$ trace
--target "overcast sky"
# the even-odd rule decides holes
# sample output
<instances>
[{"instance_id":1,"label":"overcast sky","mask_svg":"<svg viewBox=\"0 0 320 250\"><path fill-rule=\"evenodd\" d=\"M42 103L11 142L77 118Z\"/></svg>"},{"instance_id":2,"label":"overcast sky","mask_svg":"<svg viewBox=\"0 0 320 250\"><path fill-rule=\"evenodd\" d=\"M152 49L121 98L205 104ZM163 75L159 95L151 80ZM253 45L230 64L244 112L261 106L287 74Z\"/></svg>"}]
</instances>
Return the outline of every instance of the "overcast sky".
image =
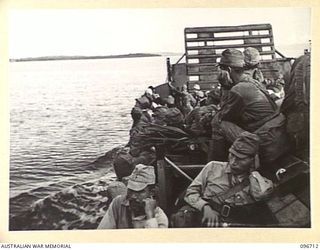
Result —
<instances>
[{"instance_id":1,"label":"overcast sky","mask_svg":"<svg viewBox=\"0 0 320 250\"><path fill-rule=\"evenodd\" d=\"M245 9L207 8L177 9L171 8L169 9L119 9L65 10L19 10L11 11L9 17L9 58L44 56L49 55L103 55L148 52L184 52L184 42L183 31L185 27L233 25L260 23L272 23L276 46L296 44L307 44L311 38L310 15L310 8L265 8Z\"/></svg>"}]
</instances>

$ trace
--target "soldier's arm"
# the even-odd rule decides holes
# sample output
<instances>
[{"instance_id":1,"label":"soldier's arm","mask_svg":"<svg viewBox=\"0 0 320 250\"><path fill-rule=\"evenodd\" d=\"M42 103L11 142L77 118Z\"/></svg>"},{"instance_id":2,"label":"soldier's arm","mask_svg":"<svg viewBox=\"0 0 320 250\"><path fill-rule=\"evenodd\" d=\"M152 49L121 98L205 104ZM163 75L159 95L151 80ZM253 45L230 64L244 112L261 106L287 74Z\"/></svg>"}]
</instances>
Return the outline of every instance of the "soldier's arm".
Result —
<instances>
[{"instance_id":1,"label":"soldier's arm","mask_svg":"<svg viewBox=\"0 0 320 250\"><path fill-rule=\"evenodd\" d=\"M208 165L212 163L208 163L202 170L199 174L193 181L188 188L184 199L189 205L195 208L200 211L202 210L203 206L204 206L209 203L201 198L205 187L206 185L206 181L208 174L209 170L212 166Z\"/></svg>"},{"instance_id":2,"label":"soldier's arm","mask_svg":"<svg viewBox=\"0 0 320 250\"><path fill-rule=\"evenodd\" d=\"M236 92L231 90L232 91L229 91L228 97L226 101L222 107L219 113L219 120L221 121L223 120L232 122L233 121L239 121L239 119L244 110L244 103L243 99L240 94Z\"/></svg>"},{"instance_id":3,"label":"soldier's arm","mask_svg":"<svg viewBox=\"0 0 320 250\"><path fill-rule=\"evenodd\" d=\"M115 211L116 207L115 206L115 200L113 200L108 209L106 213L99 224L97 229L115 229L117 228L116 223L116 215Z\"/></svg>"}]
</instances>

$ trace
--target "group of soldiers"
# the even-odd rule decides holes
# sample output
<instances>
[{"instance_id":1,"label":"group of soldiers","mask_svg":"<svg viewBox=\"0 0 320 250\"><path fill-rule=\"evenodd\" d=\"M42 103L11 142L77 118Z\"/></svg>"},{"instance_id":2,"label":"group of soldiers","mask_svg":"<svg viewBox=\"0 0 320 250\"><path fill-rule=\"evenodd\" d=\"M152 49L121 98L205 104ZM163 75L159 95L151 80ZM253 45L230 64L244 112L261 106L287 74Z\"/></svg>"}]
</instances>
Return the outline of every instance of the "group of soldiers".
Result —
<instances>
[{"instance_id":1,"label":"group of soldiers","mask_svg":"<svg viewBox=\"0 0 320 250\"><path fill-rule=\"evenodd\" d=\"M209 137L212 141L209 163L202 170L189 186L184 196L185 205L171 218L171 227L216 227L228 222L259 224L270 223L273 219L272 214L268 214L267 209L259 201L264 199L272 192L273 186L271 181L261 175L258 171L261 165L266 166L288 152L296 152L307 147L309 142L309 105L310 55L305 55L297 59L292 68L289 81L285 86L281 76L273 84L264 78L259 68L260 56L258 50L250 47L241 52L235 49L227 49L222 53L219 65L219 85L205 93L201 91L199 86L195 85L190 93L184 85L180 91L168 83L172 94L164 99L157 95L152 87L148 88L142 96L138 99L131 113L133 121L127 150L115 160L114 166L118 179L127 183L127 194L115 198L98 228L131 228L135 223L141 227L167 227L170 222L155 200L155 175L154 170L155 154L154 147L140 144L139 135L151 124L176 127L196 136L204 135ZM293 124L298 119L300 124Z\"/></svg>"}]
</instances>

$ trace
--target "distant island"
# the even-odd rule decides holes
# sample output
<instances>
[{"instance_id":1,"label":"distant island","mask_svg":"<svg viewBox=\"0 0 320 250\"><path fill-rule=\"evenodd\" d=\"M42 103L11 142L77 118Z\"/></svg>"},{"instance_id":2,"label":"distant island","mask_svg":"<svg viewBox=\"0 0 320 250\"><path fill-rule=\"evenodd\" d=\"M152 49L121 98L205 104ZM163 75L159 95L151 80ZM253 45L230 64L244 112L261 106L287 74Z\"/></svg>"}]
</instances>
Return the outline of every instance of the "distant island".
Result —
<instances>
[{"instance_id":1,"label":"distant island","mask_svg":"<svg viewBox=\"0 0 320 250\"><path fill-rule=\"evenodd\" d=\"M10 62L14 62L33 61L41 61L60 60L74 60L93 59L105 59L122 58L126 58L145 57L152 57L163 56L159 54L143 53L131 53L129 54L116 55L100 56L53 56L33 57L21 58L13 59L9 59Z\"/></svg>"}]
</instances>

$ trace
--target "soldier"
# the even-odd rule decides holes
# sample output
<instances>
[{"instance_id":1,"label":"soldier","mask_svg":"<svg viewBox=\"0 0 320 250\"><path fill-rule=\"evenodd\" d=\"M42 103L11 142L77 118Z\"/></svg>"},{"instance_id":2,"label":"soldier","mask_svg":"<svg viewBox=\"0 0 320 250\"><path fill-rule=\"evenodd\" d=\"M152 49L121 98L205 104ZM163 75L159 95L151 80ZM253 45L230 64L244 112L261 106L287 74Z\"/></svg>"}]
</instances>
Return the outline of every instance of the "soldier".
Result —
<instances>
[{"instance_id":1,"label":"soldier","mask_svg":"<svg viewBox=\"0 0 320 250\"><path fill-rule=\"evenodd\" d=\"M253 79L251 74L246 71L244 67L245 65L244 56L241 51L234 49L227 49L222 54L221 60L219 64L221 70L226 72L230 77L233 86L230 90L221 110L217 113L212 121L212 137L214 145L213 154L213 160L225 160L227 156L226 154L228 146L230 146L242 132L246 131L258 134L261 140L261 145L260 156L263 162L268 162L273 161L281 155L289 150L289 146L285 129L285 116L279 112L277 106L266 91L257 80Z\"/></svg>"},{"instance_id":2,"label":"soldier","mask_svg":"<svg viewBox=\"0 0 320 250\"><path fill-rule=\"evenodd\" d=\"M263 203L256 203L262 197L266 198L272 191L272 183L263 177L262 186L266 183L263 192L255 192L255 187L246 181L259 173L252 173L257 169L256 160L256 156L259 146L259 136L248 132L243 132L229 150L229 162L212 161L207 164L193 181L187 189L184 200L188 204L179 210L185 214L185 218L191 218L179 220L179 213L173 216L173 226L178 227L218 227L222 225L221 222L227 222L247 224L259 224L270 223L272 220L272 216L266 207Z\"/></svg>"},{"instance_id":3,"label":"soldier","mask_svg":"<svg viewBox=\"0 0 320 250\"><path fill-rule=\"evenodd\" d=\"M243 53L244 53L245 68L246 72L250 73L253 79L257 80L258 82L263 83L264 81L264 77L260 69L259 70L260 58L261 60L260 55L258 50L252 47L249 47L245 49Z\"/></svg>"},{"instance_id":4,"label":"soldier","mask_svg":"<svg viewBox=\"0 0 320 250\"><path fill-rule=\"evenodd\" d=\"M195 103L192 103L193 108L198 107L199 107L201 102L204 98L205 96L203 91L201 91L200 85L196 84L194 84L193 88L193 92L191 94L195 100Z\"/></svg>"},{"instance_id":5,"label":"soldier","mask_svg":"<svg viewBox=\"0 0 320 250\"><path fill-rule=\"evenodd\" d=\"M169 83L169 86L173 95L177 101L178 105L177 105L185 118L193 109L196 105L196 100L191 93L189 93L187 89L187 85L183 85L181 91L178 90L173 86Z\"/></svg>"},{"instance_id":6,"label":"soldier","mask_svg":"<svg viewBox=\"0 0 320 250\"><path fill-rule=\"evenodd\" d=\"M121 195L114 198L105 215L99 224L98 229L112 229L135 228L168 228L168 221L167 217L161 208L157 206L154 196L155 175L153 166L147 166L142 164L138 164L130 176L129 176L126 195Z\"/></svg>"},{"instance_id":7,"label":"soldier","mask_svg":"<svg viewBox=\"0 0 320 250\"><path fill-rule=\"evenodd\" d=\"M151 86L147 88L145 92L140 98L136 99L136 101L135 105L132 109L131 111L131 115L133 120L133 123L132 128L134 128L140 120L141 117L144 110L150 109L152 107L152 103L154 100L154 96L153 89Z\"/></svg>"}]
</instances>

